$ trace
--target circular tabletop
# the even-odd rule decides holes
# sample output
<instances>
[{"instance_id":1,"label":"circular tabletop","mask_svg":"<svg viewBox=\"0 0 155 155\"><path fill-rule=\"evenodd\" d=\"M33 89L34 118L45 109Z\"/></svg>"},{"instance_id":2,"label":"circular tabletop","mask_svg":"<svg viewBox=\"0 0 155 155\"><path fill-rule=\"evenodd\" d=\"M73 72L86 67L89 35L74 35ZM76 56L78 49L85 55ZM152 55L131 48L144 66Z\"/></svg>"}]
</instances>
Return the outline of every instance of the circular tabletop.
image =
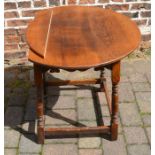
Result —
<instances>
[{"instance_id":1,"label":"circular tabletop","mask_svg":"<svg viewBox=\"0 0 155 155\"><path fill-rule=\"evenodd\" d=\"M135 22L132 21L127 17L121 14L115 12L109 9L105 9L96 7L86 6L62 6L60 7L56 7L41 11L37 13L34 20L29 24L26 35L28 43L30 47L29 56L29 60L35 63L43 65L65 69L80 69L85 68L96 67L106 65L118 61L132 52L137 48L140 42L141 38L140 32Z\"/></svg>"}]
</instances>

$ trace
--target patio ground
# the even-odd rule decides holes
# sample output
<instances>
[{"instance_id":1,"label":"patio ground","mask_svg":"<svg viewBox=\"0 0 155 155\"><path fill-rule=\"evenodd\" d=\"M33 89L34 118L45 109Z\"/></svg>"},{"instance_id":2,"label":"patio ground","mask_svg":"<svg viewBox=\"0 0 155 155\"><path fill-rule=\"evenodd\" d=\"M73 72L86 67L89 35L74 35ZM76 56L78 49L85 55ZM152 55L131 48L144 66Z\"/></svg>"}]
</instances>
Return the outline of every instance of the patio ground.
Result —
<instances>
[{"instance_id":1,"label":"patio ground","mask_svg":"<svg viewBox=\"0 0 155 155\"><path fill-rule=\"evenodd\" d=\"M28 73L18 74L18 80L13 80L14 75L8 72L5 73L5 155L80 155L150 155L151 119L150 115L151 113L151 92L150 88L151 84L150 73L151 71L149 59L139 59L141 60L123 61L121 68L121 81L119 87L120 98L119 99L119 133L118 140L114 142L111 142L99 136L86 137L82 135L78 137L51 137L45 140L45 145L40 145L36 143L36 138L35 129L36 124L35 108L36 90L32 83L33 76L33 72L31 69ZM46 126L56 127L77 126L96 126L100 122L101 118L104 118L104 123L109 125L109 116L108 109L106 105L104 95L100 94L102 101L100 106L95 100L94 94L92 90L96 88L92 86L79 87L73 86L75 87L48 87L48 97L46 107ZM61 75L57 73L48 76L47 78L62 79L76 78L93 77L99 76L99 72L94 72L93 70L89 70L80 74L77 72L70 73L63 71ZM106 70L107 81L110 87L110 74L108 70ZM22 82L26 75L29 79L28 82ZM96 111L101 113L96 117Z\"/></svg>"}]
</instances>

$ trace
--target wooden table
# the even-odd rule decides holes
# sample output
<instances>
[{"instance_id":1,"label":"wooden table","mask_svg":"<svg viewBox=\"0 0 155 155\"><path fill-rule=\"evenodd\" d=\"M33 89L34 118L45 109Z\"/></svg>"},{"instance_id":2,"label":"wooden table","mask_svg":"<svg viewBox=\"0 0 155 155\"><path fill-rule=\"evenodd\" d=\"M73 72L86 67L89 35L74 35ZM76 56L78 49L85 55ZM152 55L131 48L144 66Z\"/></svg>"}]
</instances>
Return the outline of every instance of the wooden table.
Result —
<instances>
[{"instance_id":1,"label":"wooden table","mask_svg":"<svg viewBox=\"0 0 155 155\"><path fill-rule=\"evenodd\" d=\"M118 125L118 84L120 80L120 60L135 50L139 45L141 38L140 32L136 24L127 17L121 14L115 12L109 9L104 9L95 7L81 6L64 6L62 7L57 7L41 11L37 13L35 18L28 27L27 32L27 40L30 47L29 54L29 60L34 63L34 71L35 81L37 88L37 102L36 106L38 121L37 125L38 139L38 143L44 143L45 135L50 133L54 135L58 134L89 133L110 133L112 141L117 139ZM111 121L109 126L86 127L66 128L44 128L44 102L43 98L46 93L45 86L50 85L52 86L69 85L94 84L100 84L100 91L105 92L108 105L111 116ZM84 71L92 67L96 70L101 70L101 76L97 79L80 80L56 81L55 82L45 81L45 74L49 69L53 72L57 72L61 69L69 71L73 71L77 70ZM106 84L106 80L104 76L104 68L107 68L111 70L112 89L112 93L111 100L108 95Z\"/></svg>"}]
</instances>

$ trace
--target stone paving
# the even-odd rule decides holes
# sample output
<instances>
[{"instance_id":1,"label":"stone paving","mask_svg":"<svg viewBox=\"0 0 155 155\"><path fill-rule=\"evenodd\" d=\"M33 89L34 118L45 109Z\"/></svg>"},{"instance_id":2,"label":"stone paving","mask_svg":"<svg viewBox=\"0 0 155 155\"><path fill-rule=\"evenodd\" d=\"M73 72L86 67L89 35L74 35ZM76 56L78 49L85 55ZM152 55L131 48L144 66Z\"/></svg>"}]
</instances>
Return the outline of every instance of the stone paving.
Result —
<instances>
[{"instance_id":1,"label":"stone paving","mask_svg":"<svg viewBox=\"0 0 155 155\"><path fill-rule=\"evenodd\" d=\"M150 88L151 84L150 73L151 72L150 65L150 60L144 60L130 61L132 60L122 62L121 73L121 80L119 90L120 95L119 102L119 133L118 140L113 142L105 139L99 135L88 137L81 135L77 137L50 137L46 139L44 145L40 145L36 143L36 117L35 108L36 90L33 85L24 87L26 86L18 84L12 86L7 84L5 87L5 155L150 155L151 153L150 149L151 137L151 100L150 102L151 95ZM83 87L70 86L64 87L47 87L48 97L46 105L46 126L55 127L92 126L96 126L103 117L104 124L109 125L109 115L105 101L105 96L102 94L98 95L101 97L101 105L99 106L95 99L93 91L91 91L97 87L90 85ZM79 72L69 73L64 71L61 75L57 73L53 74L52 77L59 79L79 78L90 77L98 77L100 73L89 70L79 74ZM110 86L110 72L106 69L106 74L108 83ZM33 80L33 71L30 71L30 80ZM96 118L96 111L101 112ZM9 78L8 75L5 75L5 80ZM47 78L51 77L49 74Z\"/></svg>"}]
</instances>

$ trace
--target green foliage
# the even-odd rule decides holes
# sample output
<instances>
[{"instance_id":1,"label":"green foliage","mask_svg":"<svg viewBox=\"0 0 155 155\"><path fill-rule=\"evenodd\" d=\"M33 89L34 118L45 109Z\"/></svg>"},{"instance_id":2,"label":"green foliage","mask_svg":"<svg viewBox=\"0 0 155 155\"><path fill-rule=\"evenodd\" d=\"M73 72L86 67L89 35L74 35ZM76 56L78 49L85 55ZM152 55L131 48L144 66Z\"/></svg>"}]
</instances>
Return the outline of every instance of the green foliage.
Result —
<instances>
[{"instance_id":1,"label":"green foliage","mask_svg":"<svg viewBox=\"0 0 155 155\"><path fill-rule=\"evenodd\" d=\"M12 88L10 89L18 88L22 88L26 89L26 90L30 88L31 84L30 82L23 80L21 80L17 79L9 83L7 87Z\"/></svg>"}]
</instances>

